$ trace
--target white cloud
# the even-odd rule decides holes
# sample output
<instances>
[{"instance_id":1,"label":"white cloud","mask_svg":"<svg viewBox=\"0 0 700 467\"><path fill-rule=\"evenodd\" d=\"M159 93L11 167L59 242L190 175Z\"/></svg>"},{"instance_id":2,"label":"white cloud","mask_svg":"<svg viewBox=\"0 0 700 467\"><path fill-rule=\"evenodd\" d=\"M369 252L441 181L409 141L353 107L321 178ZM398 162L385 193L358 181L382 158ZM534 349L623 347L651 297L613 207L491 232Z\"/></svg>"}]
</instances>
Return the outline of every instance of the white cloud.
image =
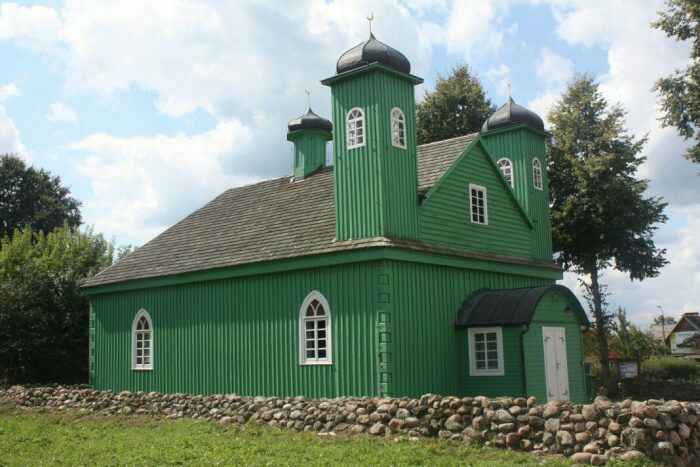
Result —
<instances>
[{"instance_id":1,"label":"white cloud","mask_svg":"<svg viewBox=\"0 0 700 467\"><path fill-rule=\"evenodd\" d=\"M47 118L50 122L55 123L59 123L70 124L78 122L78 116L76 111L72 107L65 103L60 101L52 103L47 114Z\"/></svg>"},{"instance_id":2,"label":"white cloud","mask_svg":"<svg viewBox=\"0 0 700 467\"><path fill-rule=\"evenodd\" d=\"M501 96L506 97L508 96L509 90L508 88L511 83L511 71L510 67L504 64L500 64L500 65L492 67L486 72L486 77L491 81L495 82L497 91Z\"/></svg>"},{"instance_id":3,"label":"white cloud","mask_svg":"<svg viewBox=\"0 0 700 467\"><path fill-rule=\"evenodd\" d=\"M544 119L546 124L548 125L547 115L564 90L567 83L574 75L574 63L569 59L552 51L551 49L544 47L541 52L539 60L535 65L537 75L544 86L539 95L533 99L528 103L528 107L534 111Z\"/></svg>"},{"instance_id":4,"label":"white cloud","mask_svg":"<svg viewBox=\"0 0 700 467\"><path fill-rule=\"evenodd\" d=\"M7 98L14 97L20 95L19 90L15 83L11 83L0 86L0 102L4 102Z\"/></svg>"},{"instance_id":5,"label":"white cloud","mask_svg":"<svg viewBox=\"0 0 700 467\"><path fill-rule=\"evenodd\" d=\"M502 48L504 37L503 29L500 25L502 13L509 2L505 0L480 1L456 0L452 5L446 28L446 42L448 51L452 53L460 53L469 59L477 50L481 53L491 53Z\"/></svg>"},{"instance_id":6,"label":"white cloud","mask_svg":"<svg viewBox=\"0 0 700 467\"><path fill-rule=\"evenodd\" d=\"M599 78L602 92L611 103L620 102L629 111L627 122L629 130L639 136L648 134L649 140L643 153L648 160L640 169L640 175L651 179L650 194L662 196L670 203L667 213L670 219L655 235L657 246L667 249L670 264L663 268L659 277L639 282L631 282L624 273L609 271L605 277L612 293L611 304L625 306L636 320L649 322L658 312L657 305L663 306L667 313L677 316L682 312L700 310L700 241L697 232L700 227L700 204L697 197L698 168L681 157L687 145L673 130L659 128L657 98L652 89L655 80L687 64L689 45L668 39L662 32L650 28L650 23L664 6L663 0L635 2L600 0L567 0L551 2L558 25L558 35L573 46L600 47L607 50L608 72ZM544 107L550 105L559 96L548 88L530 105ZM570 275L566 283L570 285L575 281Z\"/></svg>"},{"instance_id":7,"label":"white cloud","mask_svg":"<svg viewBox=\"0 0 700 467\"><path fill-rule=\"evenodd\" d=\"M19 89L15 83L9 83L4 85L0 85L0 154L15 154L27 160L31 159L30 158L20 137L20 133L11 117L9 116L6 108L3 104L8 99L20 95Z\"/></svg>"},{"instance_id":8,"label":"white cloud","mask_svg":"<svg viewBox=\"0 0 700 467\"><path fill-rule=\"evenodd\" d=\"M546 46L542 50L540 59L536 67L537 75L544 83L559 85L568 81L573 77L574 71L574 65L571 60L554 52Z\"/></svg>"},{"instance_id":9,"label":"white cloud","mask_svg":"<svg viewBox=\"0 0 700 467\"><path fill-rule=\"evenodd\" d=\"M62 21L57 11L49 7L43 6L25 6L9 2L0 4L0 40L14 40L32 49L46 52L50 51L55 52L62 39L63 33L63 26Z\"/></svg>"},{"instance_id":10,"label":"white cloud","mask_svg":"<svg viewBox=\"0 0 700 467\"><path fill-rule=\"evenodd\" d=\"M0 39L14 40L55 60L66 77L67 92L95 93L116 98L136 88L153 94L157 110L175 119L201 109L214 118L215 129L193 136L149 136L119 139L108 134L94 135L70 147L91 152L80 168L89 179L96 199L86 201L85 218L107 233L139 233L143 242L148 236L146 230L128 229L129 225L161 228L231 184L289 173L291 165L291 146L285 139L287 120L304 112L305 102L304 89L311 88L314 110L328 117L330 113L330 92L318 82L334 73L339 54L368 37L367 12L375 12L374 32L380 40L401 45L401 50L411 59L413 72L419 75L429 71L431 47L445 36L438 26L414 13L447 6L427 0L374 2L370 0L302 0L289 9L262 2L171 0L136 1L68 0L60 7L25 7L12 4L2 10ZM195 174L207 181L180 192L178 178L189 179ZM195 149L180 157L166 156L166 152L178 151L178 146ZM51 112L60 120L72 119L67 112ZM224 138L225 130L233 132L229 145ZM46 28L46 38L36 32Z\"/></svg>"},{"instance_id":11,"label":"white cloud","mask_svg":"<svg viewBox=\"0 0 700 467\"><path fill-rule=\"evenodd\" d=\"M167 226L205 203L228 188L256 181L255 177L228 174L225 167L228 160L236 157L253 143L251 132L237 121L220 122L214 129L200 134L171 136L161 135L142 137L119 138L103 133L93 134L71 145L71 149L88 153L78 164L77 170L89 179L93 195L84 205L84 216L102 232L108 232L121 240L139 243L161 231Z\"/></svg>"}]
</instances>

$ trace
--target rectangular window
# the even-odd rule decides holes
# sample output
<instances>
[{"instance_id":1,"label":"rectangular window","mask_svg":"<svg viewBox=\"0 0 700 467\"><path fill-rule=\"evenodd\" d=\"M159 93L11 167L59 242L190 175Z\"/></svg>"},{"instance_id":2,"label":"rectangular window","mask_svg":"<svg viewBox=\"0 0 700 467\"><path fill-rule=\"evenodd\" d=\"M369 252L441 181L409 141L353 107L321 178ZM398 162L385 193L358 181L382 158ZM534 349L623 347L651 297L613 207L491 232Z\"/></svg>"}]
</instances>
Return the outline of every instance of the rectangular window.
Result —
<instances>
[{"instance_id":1,"label":"rectangular window","mask_svg":"<svg viewBox=\"0 0 700 467\"><path fill-rule=\"evenodd\" d=\"M487 197L487 191L485 187L477 185L470 184L469 188L470 210L471 222L477 224L488 225Z\"/></svg>"},{"instance_id":2,"label":"rectangular window","mask_svg":"<svg viewBox=\"0 0 700 467\"><path fill-rule=\"evenodd\" d=\"M491 328L470 328L468 332L469 350L470 376L502 376L504 373L503 360L503 354L502 331L500 327L493 327Z\"/></svg>"}]
</instances>

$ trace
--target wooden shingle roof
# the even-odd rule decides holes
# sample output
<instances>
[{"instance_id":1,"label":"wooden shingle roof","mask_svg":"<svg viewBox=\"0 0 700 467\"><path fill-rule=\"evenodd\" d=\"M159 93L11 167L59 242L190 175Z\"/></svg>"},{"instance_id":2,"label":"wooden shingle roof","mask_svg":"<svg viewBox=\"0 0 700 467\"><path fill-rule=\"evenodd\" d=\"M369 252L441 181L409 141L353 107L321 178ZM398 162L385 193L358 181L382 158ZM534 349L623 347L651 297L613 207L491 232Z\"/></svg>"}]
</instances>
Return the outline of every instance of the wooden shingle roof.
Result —
<instances>
[{"instance_id":1,"label":"wooden shingle roof","mask_svg":"<svg viewBox=\"0 0 700 467\"><path fill-rule=\"evenodd\" d=\"M228 190L162 233L115 264L88 280L83 286L89 287L131 280L164 276L257 262L375 246L389 246L394 244L388 239L370 239L335 242L335 222L333 169L329 167L299 181L284 177ZM418 189L423 191L432 186L478 134L472 134L418 147Z\"/></svg>"}]
</instances>

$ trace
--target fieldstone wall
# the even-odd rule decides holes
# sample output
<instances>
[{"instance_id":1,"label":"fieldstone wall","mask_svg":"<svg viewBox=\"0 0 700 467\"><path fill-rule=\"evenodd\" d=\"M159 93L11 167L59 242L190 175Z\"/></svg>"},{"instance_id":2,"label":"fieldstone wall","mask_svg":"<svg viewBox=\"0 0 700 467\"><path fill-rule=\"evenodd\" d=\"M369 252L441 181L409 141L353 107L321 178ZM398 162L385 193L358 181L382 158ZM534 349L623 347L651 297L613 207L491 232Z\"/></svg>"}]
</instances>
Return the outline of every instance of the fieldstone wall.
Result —
<instances>
[{"instance_id":1,"label":"fieldstone wall","mask_svg":"<svg viewBox=\"0 0 700 467\"><path fill-rule=\"evenodd\" d=\"M244 397L233 395L197 395L98 391L85 388L47 387L28 388L15 386L0 392L0 401L22 407L34 407L59 411L74 410L82 413L151 415L172 418L188 417L212 420L224 425L254 423L300 431L313 431L325 436L366 433L375 436L437 437L460 442L476 442L495 447L543 453L561 453L582 464L603 465L613 458L629 459L646 456L678 465L700 465L700 404L674 401L650 400L643 402L627 400L617 404L599 396L592 404L578 405L566 402L552 402L539 406L534 398L526 398L446 397L428 394L419 399L399 398L348 398L309 400L304 398Z\"/></svg>"}]
</instances>

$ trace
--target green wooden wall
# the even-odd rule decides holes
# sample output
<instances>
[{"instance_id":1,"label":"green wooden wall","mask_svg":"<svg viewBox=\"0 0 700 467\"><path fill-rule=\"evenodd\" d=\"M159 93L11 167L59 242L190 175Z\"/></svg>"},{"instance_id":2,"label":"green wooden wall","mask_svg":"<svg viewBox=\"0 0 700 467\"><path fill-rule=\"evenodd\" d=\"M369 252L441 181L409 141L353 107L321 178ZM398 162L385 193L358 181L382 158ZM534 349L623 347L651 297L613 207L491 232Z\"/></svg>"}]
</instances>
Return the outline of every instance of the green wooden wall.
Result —
<instances>
[{"instance_id":1,"label":"green wooden wall","mask_svg":"<svg viewBox=\"0 0 700 467\"><path fill-rule=\"evenodd\" d=\"M378 352L375 336L378 265L374 262L350 264L317 269L196 283L95 296L91 297L94 328L92 383L97 389L200 393L236 393L244 395L305 395L311 397L334 397L341 394L376 395L379 389L376 359ZM298 352L298 325L299 309L306 295L314 289L324 294L331 307L333 366L300 366ZM131 366L131 327L134 316L143 307L152 317L154 328L154 371L132 371Z\"/></svg>"},{"instance_id":2,"label":"green wooden wall","mask_svg":"<svg viewBox=\"0 0 700 467\"><path fill-rule=\"evenodd\" d=\"M330 134L324 131L316 130L300 130L288 134L287 139L293 142L294 146L294 156L293 175L295 179L301 179L321 168L324 167L326 159L326 149L327 141L331 138Z\"/></svg>"},{"instance_id":3,"label":"green wooden wall","mask_svg":"<svg viewBox=\"0 0 700 467\"><path fill-rule=\"evenodd\" d=\"M528 391L528 395L534 395L540 402L546 402L546 384L542 327L549 326L564 327L566 332L567 350L567 361L571 399L575 402L583 402L587 400L585 376L583 364L584 354L583 341L580 327L582 324L574 313L565 313L565 309L569 306L568 299L563 294L556 292L549 292L540 300L528 332L524 335L525 363Z\"/></svg>"},{"instance_id":4,"label":"green wooden wall","mask_svg":"<svg viewBox=\"0 0 700 467\"><path fill-rule=\"evenodd\" d=\"M503 388L503 394L512 393L505 384L491 383L482 377L477 381L465 381L467 365L466 341L465 333L455 329L454 323L459 306L473 291L483 288L512 288L552 284L551 280L434 265L392 261L388 265L394 294L390 297L392 313L392 370L393 376L390 393L395 395L419 396L427 393L450 394L466 394L466 389L473 393L494 394ZM508 366L509 378L516 367ZM517 384L511 390L522 390Z\"/></svg>"},{"instance_id":5,"label":"green wooden wall","mask_svg":"<svg viewBox=\"0 0 700 467\"><path fill-rule=\"evenodd\" d=\"M517 202L503 182L502 176L479 144L473 144L466 157L461 158L453 168L446 173L421 206L419 210L420 237L422 241L443 245L458 249L499 254L508 256L530 258L532 230L521 212ZM486 186L487 194L488 225L473 224L470 219L469 196L469 183Z\"/></svg>"},{"instance_id":6,"label":"green wooden wall","mask_svg":"<svg viewBox=\"0 0 700 467\"><path fill-rule=\"evenodd\" d=\"M493 131L480 136L494 163L505 156L513 162L514 185L513 192L533 223L533 230L530 237L530 257L549 260L552 256L551 227L549 209L549 189L544 135L531 130L523 126L517 126L511 128ZM532 161L535 156L542 162L543 172L543 190L535 189L533 184L532 173Z\"/></svg>"},{"instance_id":7,"label":"green wooden wall","mask_svg":"<svg viewBox=\"0 0 700 467\"><path fill-rule=\"evenodd\" d=\"M525 395L523 380L523 369L521 337L523 332L523 327L502 327L504 375L500 376L469 376L469 349L467 331L463 332L462 342L466 360L461 369L465 376L464 389L464 394L473 396L482 395L489 397L495 397L504 396L517 397Z\"/></svg>"},{"instance_id":8,"label":"green wooden wall","mask_svg":"<svg viewBox=\"0 0 700 467\"><path fill-rule=\"evenodd\" d=\"M415 239L417 235L417 181L414 83L397 74L375 69L331 84L334 134L334 163L336 218L336 235L339 240L386 236ZM346 115L354 107L361 107L365 113L365 146L348 150L346 143ZM393 107L399 107L404 112L406 120L406 149L397 148L391 145L390 114Z\"/></svg>"}]
</instances>

